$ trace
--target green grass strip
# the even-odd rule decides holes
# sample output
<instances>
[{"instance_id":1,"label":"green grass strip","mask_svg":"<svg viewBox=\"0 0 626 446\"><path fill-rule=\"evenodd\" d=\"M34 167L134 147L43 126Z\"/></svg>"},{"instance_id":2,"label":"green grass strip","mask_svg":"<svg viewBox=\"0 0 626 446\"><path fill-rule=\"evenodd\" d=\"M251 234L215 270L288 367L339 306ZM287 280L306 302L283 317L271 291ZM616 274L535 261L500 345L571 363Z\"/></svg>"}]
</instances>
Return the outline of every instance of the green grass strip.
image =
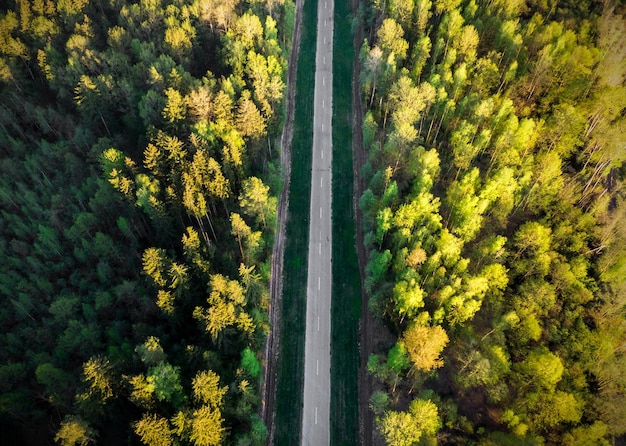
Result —
<instances>
[{"instance_id":1,"label":"green grass strip","mask_svg":"<svg viewBox=\"0 0 626 446\"><path fill-rule=\"evenodd\" d=\"M351 10L348 0L336 0L334 13L335 21L333 51L333 202L333 229L332 272L333 276L331 318L332 329L331 336L331 445L357 445L359 441L358 381L359 363L359 326L361 310L361 300L360 279L355 241L355 225L353 203L353 166L351 117L352 101L351 90L353 55L354 51L351 30Z\"/></svg>"},{"instance_id":2,"label":"green grass strip","mask_svg":"<svg viewBox=\"0 0 626 446\"><path fill-rule=\"evenodd\" d=\"M281 351L277 363L277 382L276 389L274 445L299 445L301 426L301 414L303 403L303 386L308 248L308 239L310 206L314 97L317 4L316 0L306 0L303 5L302 30L297 72L295 103L294 129L291 151L291 169L290 192L284 260L280 342Z\"/></svg>"}]
</instances>

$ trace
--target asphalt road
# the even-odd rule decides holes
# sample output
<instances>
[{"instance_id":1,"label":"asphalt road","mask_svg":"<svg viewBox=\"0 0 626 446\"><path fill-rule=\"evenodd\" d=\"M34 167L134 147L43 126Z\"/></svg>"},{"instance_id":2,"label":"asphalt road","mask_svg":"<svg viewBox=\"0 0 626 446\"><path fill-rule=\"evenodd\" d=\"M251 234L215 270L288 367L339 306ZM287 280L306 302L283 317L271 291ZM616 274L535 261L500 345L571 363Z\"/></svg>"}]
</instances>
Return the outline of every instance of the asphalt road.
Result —
<instances>
[{"instance_id":1,"label":"asphalt road","mask_svg":"<svg viewBox=\"0 0 626 446\"><path fill-rule=\"evenodd\" d=\"M331 259L332 244L331 223L332 129L332 54L333 32L333 0L318 0L318 16L314 106L312 176L309 240L306 321L304 387L301 443L304 445L321 446L330 444L330 355Z\"/></svg>"}]
</instances>

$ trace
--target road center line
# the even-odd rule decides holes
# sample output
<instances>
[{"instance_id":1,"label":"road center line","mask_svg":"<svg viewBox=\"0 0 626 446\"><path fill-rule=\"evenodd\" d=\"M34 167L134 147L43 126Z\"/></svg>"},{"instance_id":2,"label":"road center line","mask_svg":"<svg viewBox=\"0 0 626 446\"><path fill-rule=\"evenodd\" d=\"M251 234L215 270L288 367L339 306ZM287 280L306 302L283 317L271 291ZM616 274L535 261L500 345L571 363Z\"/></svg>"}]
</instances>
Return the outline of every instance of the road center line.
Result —
<instances>
[{"instance_id":1,"label":"road center line","mask_svg":"<svg viewBox=\"0 0 626 446\"><path fill-rule=\"evenodd\" d=\"M323 188L323 177L320 177L320 188Z\"/></svg>"},{"instance_id":2,"label":"road center line","mask_svg":"<svg viewBox=\"0 0 626 446\"><path fill-rule=\"evenodd\" d=\"M319 333L320 329L320 318L318 315L317 320L317 330Z\"/></svg>"},{"instance_id":3,"label":"road center line","mask_svg":"<svg viewBox=\"0 0 626 446\"><path fill-rule=\"evenodd\" d=\"M319 360L316 360L316 374L319 375Z\"/></svg>"},{"instance_id":4,"label":"road center line","mask_svg":"<svg viewBox=\"0 0 626 446\"><path fill-rule=\"evenodd\" d=\"M321 242L319 242L319 247L318 251L321 256Z\"/></svg>"},{"instance_id":5,"label":"road center line","mask_svg":"<svg viewBox=\"0 0 626 446\"><path fill-rule=\"evenodd\" d=\"M320 220L322 217L322 209L320 206Z\"/></svg>"},{"instance_id":6,"label":"road center line","mask_svg":"<svg viewBox=\"0 0 626 446\"><path fill-rule=\"evenodd\" d=\"M325 100L322 100L322 107L325 108Z\"/></svg>"},{"instance_id":7,"label":"road center line","mask_svg":"<svg viewBox=\"0 0 626 446\"><path fill-rule=\"evenodd\" d=\"M315 410L315 423L317 426L318 422L318 408L316 405Z\"/></svg>"},{"instance_id":8,"label":"road center line","mask_svg":"<svg viewBox=\"0 0 626 446\"><path fill-rule=\"evenodd\" d=\"M321 286L321 277L318 277L318 290L320 290Z\"/></svg>"}]
</instances>

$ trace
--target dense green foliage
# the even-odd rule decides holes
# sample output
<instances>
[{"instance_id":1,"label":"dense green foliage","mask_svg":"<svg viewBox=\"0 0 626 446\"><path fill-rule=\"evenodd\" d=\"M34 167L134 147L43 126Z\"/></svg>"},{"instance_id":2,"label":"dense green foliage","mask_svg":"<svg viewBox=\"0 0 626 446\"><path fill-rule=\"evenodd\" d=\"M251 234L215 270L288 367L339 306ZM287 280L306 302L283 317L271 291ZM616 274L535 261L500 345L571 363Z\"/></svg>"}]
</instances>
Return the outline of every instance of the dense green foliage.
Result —
<instances>
[{"instance_id":1,"label":"dense green foliage","mask_svg":"<svg viewBox=\"0 0 626 446\"><path fill-rule=\"evenodd\" d=\"M363 101L369 106L363 125L364 144L370 160L363 170L369 185L361 199L369 258L366 282L372 312L385 320L398 341L371 355L367 367L379 380L369 404L376 414L378 430L388 444L539 445L607 444L626 433L626 377L624 371L626 234L623 223L626 210L623 182L625 177L626 37L623 6L612 2L429 0L374 1L360 11L369 34L360 51Z\"/></svg>"},{"instance_id":2,"label":"dense green foliage","mask_svg":"<svg viewBox=\"0 0 626 446\"><path fill-rule=\"evenodd\" d=\"M280 183L273 144L280 129L286 60L293 20L292 1L143 0L135 2L116 0L89 1L16 0L0 13L0 256L2 263L0 281L0 423L13 444L146 444L262 444L268 432L258 416L262 347L267 331L269 256L273 242L276 198Z\"/></svg>"}]
</instances>

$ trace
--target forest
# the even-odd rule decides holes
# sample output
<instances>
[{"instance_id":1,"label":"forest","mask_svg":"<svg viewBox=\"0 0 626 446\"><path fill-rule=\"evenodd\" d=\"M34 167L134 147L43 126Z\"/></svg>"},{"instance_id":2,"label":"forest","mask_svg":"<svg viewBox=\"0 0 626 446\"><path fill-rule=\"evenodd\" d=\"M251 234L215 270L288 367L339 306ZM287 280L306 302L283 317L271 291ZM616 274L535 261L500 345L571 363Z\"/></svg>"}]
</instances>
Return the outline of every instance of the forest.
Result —
<instances>
[{"instance_id":1,"label":"forest","mask_svg":"<svg viewBox=\"0 0 626 446\"><path fill-rule=\"evenodd\" d=\"M623 2L608 0L372 0L361 5L355 19L366 32L359 56L361 99L365 107L362 134L368 160L363 170L367 188L360 199L368 258L365 281L371 313L385 324L387 335L379 333L366 365L376 382L368 404L375 415L376 439L390 445L624 445L626 430L626 224L626 138L626 8Z\"/></svg>"},{"instance_id":2,"label":"forest","mask_svg":"<svg viewBox=\"0 0 626 446\"><path fill-rule=\"evenodd\" d=\"M4 441L16 445L175 445L263 445L268 432L259 415L263 346L268 330L268 282L276 216L276 197L282 186L277 143L283 122L285 80L295 9L292 0L13 0L0 11L0 259L0 425Z\"/></svg>"}]
</instances>

